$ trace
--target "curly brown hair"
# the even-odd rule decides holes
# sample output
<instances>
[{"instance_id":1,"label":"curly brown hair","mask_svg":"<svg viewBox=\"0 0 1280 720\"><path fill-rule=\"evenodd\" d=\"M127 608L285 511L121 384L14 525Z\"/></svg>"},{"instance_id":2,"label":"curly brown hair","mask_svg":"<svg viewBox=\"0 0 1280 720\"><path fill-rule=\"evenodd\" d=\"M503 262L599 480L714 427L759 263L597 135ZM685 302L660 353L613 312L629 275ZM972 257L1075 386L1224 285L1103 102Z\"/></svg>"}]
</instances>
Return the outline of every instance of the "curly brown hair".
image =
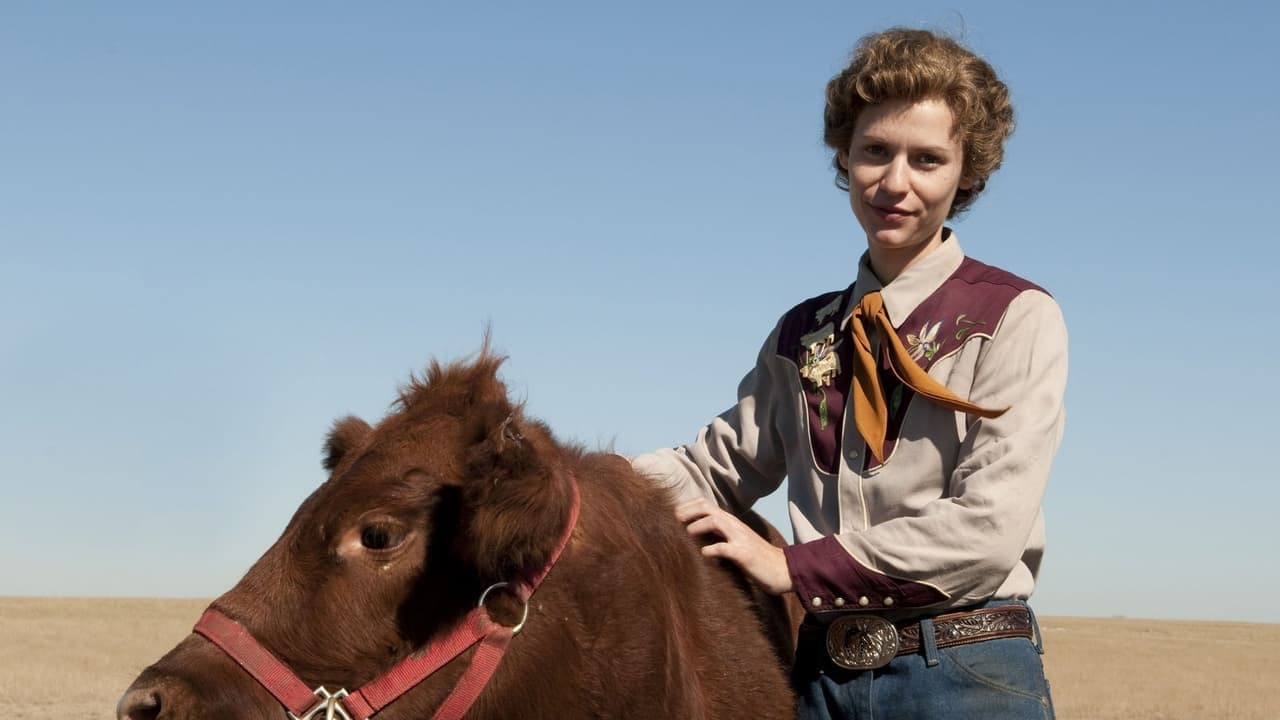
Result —
<instances>
[{"instance_id":1,"label":"curly brown hair","mask_svg":"<svg viewBox=\"0 0 1280 720\"><path fill-rule=\"evenodd\" d=\"M838 164L838 155L849 149L857 120L864 107L896 99L911 102L934 98L944 101L952 112L963 149L963 177L972 181L970 189L958 189L947 217L951 218L969 208L1003 159L1004 143L1014 130L1014 114L1007 86L999 79L990 64L950 38L923 30L893 28L863 37L853 52L850 64L827 83L824 119L824 141L835 153L836 186L848 191L848 172Z\"/></svg>"}]
</instances>

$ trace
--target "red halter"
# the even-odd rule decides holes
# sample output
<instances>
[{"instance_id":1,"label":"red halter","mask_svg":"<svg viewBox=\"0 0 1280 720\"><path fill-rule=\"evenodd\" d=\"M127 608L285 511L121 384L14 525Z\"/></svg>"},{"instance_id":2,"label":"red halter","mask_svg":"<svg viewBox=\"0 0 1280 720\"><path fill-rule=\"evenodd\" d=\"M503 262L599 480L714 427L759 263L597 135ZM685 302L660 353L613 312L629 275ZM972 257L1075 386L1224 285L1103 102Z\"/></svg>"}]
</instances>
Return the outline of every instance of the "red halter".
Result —
<instances>
[{"instance_id":1,"label":"red halter","mask_svg":"<svg viewBox=\"0 0 1280 720\"><path fill-rule=\"evenodd\" d=\"M576 526L580 505L578 487L570 477L573 495L568 524L563 535L545 565L531 577L510 583L497 583L484 591L475 609L468 613L450 633L406 658L386 673L349 694L345 689L331 693L323 687L312 689L250 634L247 629L218 610L209 607L193 629L214 643L250 674L284 706L293 720L366 720L474 645L479 644L469 666L434 715L432 720L459 720L473 704L497 668L513 636L522 628L527 617L529 599L558 560ZM484 604L489 592L507 586L524 604L524 616L518 625L511 627L500 625L491 619Z\"/></svg>"}]
</instances>

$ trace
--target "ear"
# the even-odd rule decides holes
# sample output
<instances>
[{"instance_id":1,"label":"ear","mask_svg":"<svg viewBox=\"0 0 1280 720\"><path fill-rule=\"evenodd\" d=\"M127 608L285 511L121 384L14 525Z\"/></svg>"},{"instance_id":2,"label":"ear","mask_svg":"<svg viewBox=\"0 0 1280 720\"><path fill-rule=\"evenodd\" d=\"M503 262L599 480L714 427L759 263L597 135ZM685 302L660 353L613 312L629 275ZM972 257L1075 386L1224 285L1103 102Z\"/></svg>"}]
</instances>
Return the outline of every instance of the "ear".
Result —
<instances>
[{"instance_id":1,"label":"ear","mask_svg":"<svg viewBox=\"0 0 1280 720\"><path fill-rule=\"evenodd\" d=\"M526 434L526 422L520 408L513 406L504 399L498 401L485 403L474 410L470 444L463 459L469 484L479 484L477 491L487 493L502 482L513 479L527 478L544 470L536 451Z\"/></svg>"},{"instance_id":2,"label":"ear","mask_svg":"<svg viewBox=\"0 0 1280 720\"><path fill-rule=\"evenodd\" d=\"M848 149L837 150L836 161L839 167L847 173L848 171L848 161L849 153Z\"/></svg>"},{"instance_id":3,"label":"ear","mask_svg":"<svg viewBox=\"0 0 1280 720\"><path fill-rule=\"evenodd\" d=\"M353 448L359 445L372 430L371 426L366 422L354 416L346 416L335 422L327 438L324 449L323 467L326 471L331 473L340 463L343 457Z\"/></svg>"},{"instance_id":4,"label":"ear","mask_svg":"<svg viewBox=\"0 0 1280 720\"><path fill-rule=\"evenodd\" d=\"M968 191L973 189L977 185L977 181L975 179L968 177L962 177L958 185L959 189Z\"/></svg>"},{"instance_id":5,"label":"ear","mask_svg":"<svg viewBox=\"0 0 1280 720\"><path fill-rule=\"evenodd\" d=\"M476 410L483 428L478 440L465 450L463 496L470 520L465 530L468 559L480 576L488 581L509 581L526 572L537 569L546 561L563 531L572 499L572 491L564 474L558 471L560 451L548 430L539 423L526 420L519 407L513 407L504 400Z\"/></svg>"}]
</instances>

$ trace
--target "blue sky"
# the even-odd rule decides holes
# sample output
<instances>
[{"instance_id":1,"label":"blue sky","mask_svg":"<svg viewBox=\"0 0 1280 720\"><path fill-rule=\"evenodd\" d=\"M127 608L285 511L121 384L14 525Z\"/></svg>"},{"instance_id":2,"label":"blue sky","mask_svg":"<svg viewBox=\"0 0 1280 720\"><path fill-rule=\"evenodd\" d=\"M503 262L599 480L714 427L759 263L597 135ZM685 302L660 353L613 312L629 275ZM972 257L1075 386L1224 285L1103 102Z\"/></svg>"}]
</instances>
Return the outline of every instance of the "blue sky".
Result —
<instances>
[{"instance_id":1,"label":"blue sky","mask_svg":"<svg viewBox=\"0 0 1280 720\"><path fill-rule=\"evenodd\" d=\"M956 230L969 254L1038 281L1060 300L1073 342L1067 433L1046 500L1048 551L1035 603L1041 613L1280 622L1280 530L1271 420L1280 392L1275 373L1276 240L1266 208L1277 208L1280 108L1276 12L1259 4L1073 3L896 3L872 10L864 3L382 3L317 3L7 3L0 7L0 550L0 594L214 596L231 585L280 532L295 507L323 478L319 449L332 419L351 412L376 420L412 370L475 351L490 324L512 393L565 438L631 453L683 442L728 403L774 320L797 300L848 284L865 241L833 182L820 131L823 87L862 34L896 24L950 31L989 59L1012 88L1019 121L1002 170ZM786 523L780 496L762 502L765 515Z\"/></svg>"}]
</instances>

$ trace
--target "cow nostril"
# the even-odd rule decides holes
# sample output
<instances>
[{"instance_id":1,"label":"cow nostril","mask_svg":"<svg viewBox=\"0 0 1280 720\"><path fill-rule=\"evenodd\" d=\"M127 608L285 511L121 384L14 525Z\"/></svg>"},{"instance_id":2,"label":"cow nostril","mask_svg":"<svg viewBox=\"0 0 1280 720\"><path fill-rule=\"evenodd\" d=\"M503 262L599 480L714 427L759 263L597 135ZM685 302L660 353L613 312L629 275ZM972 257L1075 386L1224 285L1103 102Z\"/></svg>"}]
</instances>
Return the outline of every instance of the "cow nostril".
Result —
<instances>
[{"instance_id":1,"label":"cow nostril","mask_svg":"<svg viewBox=\"0 0 1280 720\"><path fill-rule=\"evenodd\" d=\"M161 698L159 694L153 691L143 689L128 692L120 701L117 714L118 720L157 720L161 719L162 707Z\"/></svg>"}]
</instances>

